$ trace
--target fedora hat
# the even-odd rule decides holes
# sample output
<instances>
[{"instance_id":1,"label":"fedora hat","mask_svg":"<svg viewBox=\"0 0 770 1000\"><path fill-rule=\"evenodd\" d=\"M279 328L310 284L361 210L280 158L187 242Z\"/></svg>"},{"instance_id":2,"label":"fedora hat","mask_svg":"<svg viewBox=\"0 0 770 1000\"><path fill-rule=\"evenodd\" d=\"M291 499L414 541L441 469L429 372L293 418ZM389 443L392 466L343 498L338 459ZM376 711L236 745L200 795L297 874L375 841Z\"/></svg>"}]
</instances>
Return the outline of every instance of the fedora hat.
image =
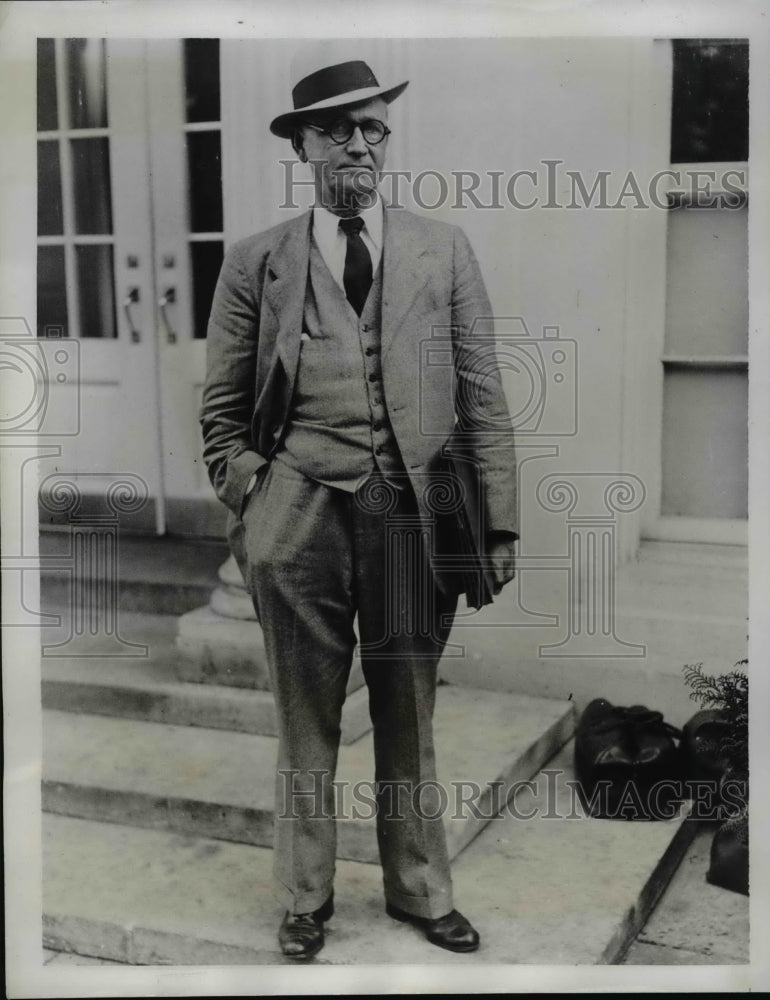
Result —
<instances>
[{"instance_id":1,"label":"fedora hat","mask_svg":"<svg viewBox=\"0 0 770 1000\"><path fill-rule=\"evenodd\" d=\"M368 63L361 59L341 60L322 48L313 56L296 61L292 78L297 81L292 90L293 110L277 116L270 124L270 132L282 138L291 138L299 120L311 112L328 110L380 98L389 103L399 96L408 85L408 81L392 86L381 86Z\"/></svg>"}]
</instances>

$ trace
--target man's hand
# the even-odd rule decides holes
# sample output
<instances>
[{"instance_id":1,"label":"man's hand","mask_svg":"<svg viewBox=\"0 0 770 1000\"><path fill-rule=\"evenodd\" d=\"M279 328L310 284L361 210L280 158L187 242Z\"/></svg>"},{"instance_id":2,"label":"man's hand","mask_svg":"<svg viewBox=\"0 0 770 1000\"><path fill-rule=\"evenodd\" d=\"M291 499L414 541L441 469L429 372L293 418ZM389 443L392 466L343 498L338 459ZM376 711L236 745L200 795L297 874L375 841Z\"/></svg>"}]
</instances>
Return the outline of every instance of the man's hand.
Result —
<instances>
[{"instance_id":1,"label":"man's hand","mask_svg":"<svg viewBox=\"0 0 770 1000\"><path fill-rule=\"evenodd\" d=\"M487 554L492 563L495 585L494 592L495 596L500 593L504 585L511 581L515 575L515 537L507 532L497 532L491 534L487 540Z\"/></svg>"}]
</instances>

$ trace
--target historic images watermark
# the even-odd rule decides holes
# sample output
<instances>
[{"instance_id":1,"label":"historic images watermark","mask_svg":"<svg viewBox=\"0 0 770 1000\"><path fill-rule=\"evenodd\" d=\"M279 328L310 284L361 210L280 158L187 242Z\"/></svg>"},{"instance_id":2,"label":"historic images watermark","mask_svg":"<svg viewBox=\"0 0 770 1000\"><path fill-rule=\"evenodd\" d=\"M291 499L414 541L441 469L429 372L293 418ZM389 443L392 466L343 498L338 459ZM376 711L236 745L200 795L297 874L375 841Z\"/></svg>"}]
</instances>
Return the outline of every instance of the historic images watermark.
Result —
<instances>
[{"instance_id":1,"label":"historic images watermark","mask_svg":"<svg viewBox=\"0 0 770 1000\"><path fill-rule=\"evenodd\" d=\"M367 171L339 178L333 174L325 181L330 189L339 188L338 200L341 205L354 196L358 205L368 197L373 204L378 191L391 209L404 209L409 201L425 212L443 209L461 210L548 209L585 210L668 209L686 192L687 200L697 207L708 208L740 209L745 203L747 173L745 168L731 166L720 169L691 167L659 170L646 177L632 170L621 173L601 169L592 173L569 169L563 159L542 159L531 169L477 171L473 170L382 170L377 176ZM295 159L278 160L282 170L282 199L279 209L299 209L302 189L314 187L314 180L296 175L298 164ZM316 174L326 174L330 168L325 160L310 161Z\"/></svg>"},{"instance_id":2,"label":"historic images watermark","mask_svg":"<svg viewBox=\"0 0 770 1000\"><path fill-rule=\"evenodd\" d=\"M589 792L565 770L545 767L535 779L482 782L456 779L446 783L433 779L414 784L404 780L382 782L367 780L353 782L335 779L324 769L280 769L276 813L278 820L313 819L371 820L378 815L385 820L405 820L409 812L427 820L462 821L470 819L489 821L509 817L519 821L560 820L582 820L596 817L629 820L674 820L685 813L697 821L722 821L740 814L745 802L745 787L739 780L719 782L711 779L670 778L647 785L629 778L620 785L608 779L599 780Z\"/></svg>"}]
</instances>

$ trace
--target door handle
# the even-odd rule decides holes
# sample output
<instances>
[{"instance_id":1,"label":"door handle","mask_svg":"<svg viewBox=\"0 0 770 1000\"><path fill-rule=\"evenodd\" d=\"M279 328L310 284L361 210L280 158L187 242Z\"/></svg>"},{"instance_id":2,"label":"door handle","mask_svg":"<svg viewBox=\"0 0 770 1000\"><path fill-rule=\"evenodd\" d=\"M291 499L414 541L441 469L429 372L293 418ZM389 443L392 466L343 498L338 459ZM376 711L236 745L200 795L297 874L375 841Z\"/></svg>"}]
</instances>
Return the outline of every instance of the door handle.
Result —
<instances>
[{"instance_id":1,"label":"door handle","mask_svg":"<svg viewBox=\"0 0 770 1000\"><path fill-rule=\"evenodd\" d=\"M139 288L135 286L129 288L123 301L123 308L130 333L132 343L139 343L141 339L140 331L134 325L131 310L132 304L139 302L140 298Z\"/></svg>"},{"instance_id":2,"label":"door handle","mask_svg":"<svg viewBox=\"0 0 770 1000\"><path fill-rule=\"evenodd\" d=\"M166 310L166 306L176 302L176 295L175 288L169 287L160 298L158 302L158 307L166 329L167 344L175 344L177 341L177 335L168 317Z\"/></svg>"}]
</instances>

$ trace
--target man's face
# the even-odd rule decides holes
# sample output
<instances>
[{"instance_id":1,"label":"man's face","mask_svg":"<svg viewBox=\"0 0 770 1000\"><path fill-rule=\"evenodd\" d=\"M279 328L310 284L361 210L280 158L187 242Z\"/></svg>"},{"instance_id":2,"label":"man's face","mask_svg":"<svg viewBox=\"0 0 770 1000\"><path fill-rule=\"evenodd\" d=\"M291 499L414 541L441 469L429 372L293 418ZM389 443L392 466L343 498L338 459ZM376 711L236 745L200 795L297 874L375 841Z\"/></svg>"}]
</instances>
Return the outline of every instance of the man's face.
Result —
<instances>
[{"instance_id":1,"label":"man's face","mask_svg":"<svg viewBox=\"0 0 770 1000\"><path fill-rule=\"evenodd\" d=\"M360 128L356 128L348 141L337 145L329 135L305 125L301 131L304 154L308 161L313 161L316 201L337 214L353 214L372 203L372 195L384 165L387 147L387 136L377 144L366 143ZM337 109L322 116L317 113L307 119L322 128L330 128L333 123L342 120L352 123L362 123L369 119L377 119L387 126L388 110L385 100L378 98L364 104Z\"/></svg>"}]
</instances>

